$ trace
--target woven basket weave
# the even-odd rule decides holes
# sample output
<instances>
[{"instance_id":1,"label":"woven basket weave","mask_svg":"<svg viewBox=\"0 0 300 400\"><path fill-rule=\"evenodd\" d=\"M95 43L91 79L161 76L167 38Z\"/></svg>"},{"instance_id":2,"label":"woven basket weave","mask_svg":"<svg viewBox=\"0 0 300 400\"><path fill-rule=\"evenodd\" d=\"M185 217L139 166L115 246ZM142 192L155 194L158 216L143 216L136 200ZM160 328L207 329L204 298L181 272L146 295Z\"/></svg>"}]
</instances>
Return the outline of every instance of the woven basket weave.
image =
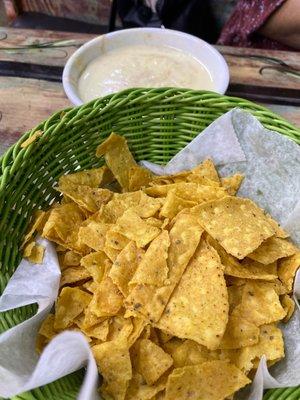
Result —
<instances>
[{"instance_id":1,"label":"woven basket weave","mask_svg":"<svg viewBox=\"0 0 300 400\"><path fill-rule=\"evenodd\" d=\"M113 131L125 136L137 160L145 159L158 163L165 163L214 120L221 115L235 107L239 107L253 114L266 127L289 137L300 144L300 131L277 115L264 108L246 100L214 94L209 92L165 88L160 89L131 89L93 101L83 106L58 112L35 128L27 133L0 158L0 284L0 295L21 259L19 247L32 215L37 208L45 208L59 195L52 189L59 176L79 168L86 169L101 165L101 161L95 158L95 150L99 143ZM60 400L75 399L84 372L80 371L43 387L13 398L15 399L38 400ZM37 307L33 305L0 314L0 333L27 319L35 313ZM265 400L300 400L300 386L296 388L271 390L266 393ZM22 148L21 144L38 129L44 134L26 148Z\"/></svg>"}]
</instances>

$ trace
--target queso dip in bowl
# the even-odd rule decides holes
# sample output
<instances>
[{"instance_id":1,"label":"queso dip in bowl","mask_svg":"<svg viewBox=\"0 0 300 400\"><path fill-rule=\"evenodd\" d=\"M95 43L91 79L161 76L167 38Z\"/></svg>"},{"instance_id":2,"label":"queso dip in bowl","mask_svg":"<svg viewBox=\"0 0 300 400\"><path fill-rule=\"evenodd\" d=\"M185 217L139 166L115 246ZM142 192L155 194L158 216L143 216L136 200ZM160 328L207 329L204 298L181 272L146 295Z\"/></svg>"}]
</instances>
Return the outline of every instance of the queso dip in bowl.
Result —
<instances>
[{"instance_id":1,"label":"queso dip in bowl","mask_svg":"<svg viewBox=\"0 0 300 400\"><path fill-rule=\"evenodd\" d=\"M66 65L63 74L63 85L67 96L74 105L79 105L94 99L129 88L140 87L177 87L211 91L224 94L228 86L229 80L229 71L226 62L221 54L213 47L204 41L194 36L177 31L155 28L135 28L110 33L96 38L88 42L81 47L71 56Z\"/></svg>"}]
</instances>

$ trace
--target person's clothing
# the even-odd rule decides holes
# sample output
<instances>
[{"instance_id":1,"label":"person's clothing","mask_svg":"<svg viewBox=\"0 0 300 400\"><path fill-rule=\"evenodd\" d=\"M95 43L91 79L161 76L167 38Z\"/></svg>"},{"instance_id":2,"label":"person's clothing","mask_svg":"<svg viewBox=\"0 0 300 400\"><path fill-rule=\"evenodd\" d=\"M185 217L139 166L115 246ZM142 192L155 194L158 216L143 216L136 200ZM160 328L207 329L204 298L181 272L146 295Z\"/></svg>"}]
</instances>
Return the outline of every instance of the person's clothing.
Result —
<instances>
[{"instance_id":1,"label":"person's clothing","mask_svg":"<svg viewBox=\"0 0 300 400\"><path fill-rule=\"evenodd\" d=\"M286 50L294 50L287 46L258 34L259 29L265 24L268 19L286 0L239 0L234 8L233 12L224 26L218 40L218 44L242 47L262 48Z\"/></svg>"}]
</instances>

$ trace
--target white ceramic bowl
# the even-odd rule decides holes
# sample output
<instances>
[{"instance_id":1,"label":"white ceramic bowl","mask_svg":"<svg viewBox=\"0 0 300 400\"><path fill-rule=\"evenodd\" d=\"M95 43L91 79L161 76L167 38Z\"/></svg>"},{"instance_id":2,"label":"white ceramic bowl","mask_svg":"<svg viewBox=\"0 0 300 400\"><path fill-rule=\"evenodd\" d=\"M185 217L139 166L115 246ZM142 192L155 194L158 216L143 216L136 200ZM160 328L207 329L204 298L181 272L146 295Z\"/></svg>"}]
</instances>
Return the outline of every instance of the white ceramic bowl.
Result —
<instances>
[{"instance_id":1,"label":"white ceramic bowl","mask_svg":"<svg viewBox=\"0 0 300 400\"><path fill-rule=\"evenodd\" d=\"M229 84L229 71L228 66L224 58L216 49L206 42L194 36L177 31L157 28L133 28L109 33L98 37L86 43L75 52L70 58L66 64L63 73L63 86L66 94L70 101L75 105L81 105L83 102L80 97L78 91L78 81L82 73L90 62L96 58L107 52L124 46L135 45L169 46L180 50L189 53L201 62L209 70L215 86L216 93L224 94Z\"/></svg>"}]
</instances>

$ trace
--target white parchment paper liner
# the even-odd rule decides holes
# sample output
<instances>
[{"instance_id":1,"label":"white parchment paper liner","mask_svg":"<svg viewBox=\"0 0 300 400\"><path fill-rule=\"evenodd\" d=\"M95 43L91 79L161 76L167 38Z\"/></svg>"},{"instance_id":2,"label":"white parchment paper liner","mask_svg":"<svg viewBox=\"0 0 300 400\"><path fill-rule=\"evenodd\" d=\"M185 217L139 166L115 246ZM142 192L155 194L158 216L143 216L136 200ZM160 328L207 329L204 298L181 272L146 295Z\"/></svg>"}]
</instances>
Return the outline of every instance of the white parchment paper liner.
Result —
<instances>
[{"instance_id":1,"label":"white parchment paper liner","mask_svg":"<svg viewBox=\"0 0 300 400\"><path fill-rule=\"evenodd\" d=\"M164 167L144 161L142 164L157 174L169 174L192 168L206 158L212 158L222 176L239 171L244 173L246 177L239 191L239 195L251 198L267 210L284 226L296 243L300 246L300 147L289 139L263 128L261 124L248 113L235 109L219 118L182 150ZM100 399L97 393L98 381L97 367L88 344L81 333L66 331L55 337L47 346L40 357L35 352L36 335L42 321L52 308L58 292L60 273L57 257L53 245L46 240L39 239L46 248L43 265L32 265L27 260L22 261L9 282L0 299L0 312L12 309L29 304L38 303L38 311L36 315L0 335L0 397L11 397L17 394L48 383L83 367L87 367L84 381L78 396L78 400L89 400ZM269 372L264 357L260 363L253 384L248 388L237 395L236 399L262 400L263 389L300 385L300 327L299 304L298 309L288 324L282 324L286 350L286 358L271 368L272 376ZM300 273L298 270L294 290L295 299L300 297Z\"/></svg>"}]
</instances>

